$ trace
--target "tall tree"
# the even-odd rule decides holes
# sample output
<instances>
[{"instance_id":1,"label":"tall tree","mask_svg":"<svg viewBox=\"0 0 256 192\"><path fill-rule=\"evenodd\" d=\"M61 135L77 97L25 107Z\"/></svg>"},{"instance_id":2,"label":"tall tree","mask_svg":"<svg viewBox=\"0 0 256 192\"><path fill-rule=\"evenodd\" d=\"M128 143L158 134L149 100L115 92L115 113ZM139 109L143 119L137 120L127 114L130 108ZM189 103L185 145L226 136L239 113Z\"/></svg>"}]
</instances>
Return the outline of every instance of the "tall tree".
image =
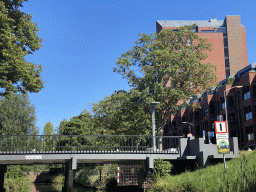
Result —
<instances>
[{"instance_id":1,"label":"tall tree","mask_svg":"<svg viewBox=\"0 0 256 192\"><path fill-rule=\"evenodd\" d=\"M37 35L38 29L36 24L32 22L32 15L20 11L19 8L23 6L23 2L28 0L2 0L0 3L0 71L0 86L1 90L0 95L7 97L11 96L10 92L17 92L26 93L27 91L32 92L39 92L43 87L44 82L41 81L40 73L42 70L42 65L36 65L25 60L25 56L32 53L40 48L41 46L42 39Z\"/></svg>"},{"instance_id":2,"label":"tall tree","mask_svg":"<svg viewBox=\"0 0 256 192\"><path fill-rule=\"evenodd\" d=\"M30 101L27 95L19 94L15 93L17 94L12 94L12 99L1 97L0 98L0 135L34 135L38 134L38 129L35 124L36 119L35 112L35 108L34 106L30 104Z\"/></svg>"},{"instance_id":3,"label":"tall tree","mask_svg":"<svg viewBox=\"0 0 256 192\"><path fill-rule=\"evenodd\" d=\"M62 134L67 135L87 135L92 134L93 130L93 121L92 116L88 110L87 112L86 108L81 114L72 118L71 119L71 120L65 123L64 128L60 131L62 131Z\"/></svg>"},{"instance_id":4,"label":"tall tree","mask_svg":"<svg viewBox=\"0 0 256 192\"><path fill-rule=\"evenodd\" d=\"M52 124L49 120L45 125L44 128L44 133L42 134L47 135L53 135L54 133L54 129Z\"/></svg>"},{"instance_id":5,"label":"tall tree","mask_svg":"<svg viewBox=\"0 0 256 192\"><path fill-rule=\"evenodd\" d=\"M200 38L200 37L192 31L197 26L192 26L180 27L176 32L169 30L163 30L159 33L151 34L151 36L144 34L139 34L141 36L132 49L121 55L117 62L117 69L115 66L114 71L120 74L129 81L130 86L137 91L145 105L148 103L155 101L160 102L156 109L156 120L157 132L161 131L168 117L183 107L189 105L188 100L207 89L208 89L216 85L217 79L214 70L216 69L211 63L202 63L207 57L207 51L211 51L211 44L205 39Z\"/></svg>"},{"instance_id":6,"label":"tall tree","mask_svg":"<svg viewBox=\"0 0 256 192\"><path fill-rule=\"evenodd\" d=\"M106 97L98 103L93 103L93 112L95 113L94 120L99 134L134 135L143 135L149 133L150 119L150 113L149 106L147 106L141 98L141 96L135 90L130 90L130 92L123 91L119 91L111 95Z\"/></svg>"},{"instance_id":7,"label":"tall tree","mask_svg":"<svg viewBox=\"0 0 256 192\"><path fill-rule=\"evenodd\" d=\"M44 131L43 134L46 135L44 139L45 150L52 150L54 149L55 141L53 136L54 132L54 129L52 124L50 121L46 123L44 127Z\"/></svg>"},{"instance_id":8,"label":"tall tree","mask_svg":"<svg viewBox=\"0 0 256 192\"><path fill-rule=\"evenodd\" d=\"M69 122L65 119L63 119L60 123L59 127L57 127L56 131L58 135L63 135L64 130L67 122Z\"/></svg>"}]
</instances>

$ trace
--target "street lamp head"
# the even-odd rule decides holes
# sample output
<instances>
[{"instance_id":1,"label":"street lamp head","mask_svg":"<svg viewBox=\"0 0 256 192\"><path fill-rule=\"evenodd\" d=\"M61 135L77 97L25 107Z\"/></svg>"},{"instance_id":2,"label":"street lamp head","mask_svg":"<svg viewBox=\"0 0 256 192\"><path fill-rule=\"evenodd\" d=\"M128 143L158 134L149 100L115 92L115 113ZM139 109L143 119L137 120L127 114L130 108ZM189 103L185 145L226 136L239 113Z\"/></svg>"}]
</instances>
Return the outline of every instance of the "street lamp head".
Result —
<instances>
[{"instance_id":1,"label":"street lamp head","mask_svg":"<svg viewBox=\"0 0 256 192\"><path fill-rule=\"evenodd\" d=\"M150 105L154 104L155 105L159 104L161 102L151 102Z\"/></svg>"},{"instance_id":2,"label":"street lamp head","mask_svg":"<svg viewBox=\"0 0 256 192\"><path fill-rule=\"evenodd\" d=\"M152 107L155 107L156 105L160 103L161 102L152 102L148 104Z\"/></svg>"}]
</instances>

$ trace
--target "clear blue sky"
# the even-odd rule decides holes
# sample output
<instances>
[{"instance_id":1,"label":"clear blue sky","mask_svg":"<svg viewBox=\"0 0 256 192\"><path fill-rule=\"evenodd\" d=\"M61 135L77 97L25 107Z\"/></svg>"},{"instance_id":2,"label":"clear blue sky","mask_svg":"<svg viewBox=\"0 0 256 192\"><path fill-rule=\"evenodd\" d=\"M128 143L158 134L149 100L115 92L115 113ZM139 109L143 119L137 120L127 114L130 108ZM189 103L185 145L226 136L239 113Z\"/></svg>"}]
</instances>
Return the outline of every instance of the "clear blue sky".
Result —
<instances>
[{"instance_id":1,"label":"clear blue sky","mask_svg":"<svg viewBox=\"0 0 256 192\"><path fill-rule=\"evenodd\" d=\"M36 123L40 130L40 134L43 132L44 124L49 121L53 124L55 129L64 118L68 120L73 117L78 115L85 109L91 111L90 103L97 102L105 97L110 95L116 90L124 89L128 91L129 87L126 80L122 79L121 75L114 73L113 69L119 57L135 45L139 33L151 34L156 32L156 20L208 20L215 17L219 20L224 20L226 15L240 15L242 24L246 27L247 46L248 58L249 64L256 61L256 44L255 40L256 32L256 4L255 0L203 0L181 0L177 1L169 0L71 0L30 0L24 3L22 11L33 14L33 22L37 23L40 31L38 33L43 40L41 49L26 57L27 61L36 64L40 64L44 67L41 76L45 87L38 93L29 94L29 98L36 109L37 122Z\"/></svg>"}]
</instances>

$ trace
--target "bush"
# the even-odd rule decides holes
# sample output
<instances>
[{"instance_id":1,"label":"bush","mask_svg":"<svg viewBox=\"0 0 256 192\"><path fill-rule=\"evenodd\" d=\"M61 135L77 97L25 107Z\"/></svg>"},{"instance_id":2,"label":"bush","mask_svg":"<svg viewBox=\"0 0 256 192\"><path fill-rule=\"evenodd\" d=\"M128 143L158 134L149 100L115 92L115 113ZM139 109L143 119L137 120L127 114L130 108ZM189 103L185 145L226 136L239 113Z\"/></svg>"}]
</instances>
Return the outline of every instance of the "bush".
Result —
<instances>
[{"instance_id":1,"label":"bush","mask_svg":"<svg viewBox=\"0 0 256 192\"><path fill-rule=\"evenodd\" d=\"M21 166L17 165L15 166L11 165L7 167L7 173L5 174L4 185L6 192L25 192L30 191L31 187L31 185L29 177L25 174L21 168Z\"/></svg>"},{"instance_id":2,"label":"bush","mask_svg":"<svg viewBox=\"0 0 256 192\"><path fill-rule=\"evenodd\" d=\"M154 160L154 166L153 170L155 174L160 176L160 177L168 175L171 171L172 166L170 162L168 161L164 161L163 159L159 158L156 160Z\"/></svg>"},{"instance_id":3,"label":"bush","mask_svg":"<svg viewBox=\"0 0 256 192\"><path fill-rule=\"evenodd\" d=\"M54 184L64 184L65 180L65 176L63 174L59 174L55 176L52 181Z\"/></svg>"}]
</instances>

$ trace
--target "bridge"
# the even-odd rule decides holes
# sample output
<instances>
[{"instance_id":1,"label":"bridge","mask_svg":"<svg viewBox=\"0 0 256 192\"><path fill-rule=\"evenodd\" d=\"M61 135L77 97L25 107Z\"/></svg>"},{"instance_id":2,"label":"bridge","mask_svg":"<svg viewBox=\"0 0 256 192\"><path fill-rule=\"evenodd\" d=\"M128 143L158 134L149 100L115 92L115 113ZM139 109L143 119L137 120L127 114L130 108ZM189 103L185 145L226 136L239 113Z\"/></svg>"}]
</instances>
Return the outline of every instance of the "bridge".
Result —
<instances>
[{"instance_id":1,"label":"bridge","mask_svg":"<svg viewBox=\"0 0 256 192\"><path fill-rule=\"evenodd\" d=\"M138 176L138 184L142 184L147 174L154 166L154 159L161 158L168 160L189 160L193 159L197 161L200 167L206 167L211 159L224 158L217 151L217 144L205 144L203 138L184 138L177 136L160 136L138 135L19 135L13 136L7 135L5 136L0 136L0 190L3 191L4 175L8 165L46 164L65 164L65 180L64 191L73 188L73 172L77 167L77 163L135 163L144 165ZM238 142L237 137L229 138L230 148L230 154L225 155L226 158L234 158L238 157Z\"/></svg>"}]
</instances>

